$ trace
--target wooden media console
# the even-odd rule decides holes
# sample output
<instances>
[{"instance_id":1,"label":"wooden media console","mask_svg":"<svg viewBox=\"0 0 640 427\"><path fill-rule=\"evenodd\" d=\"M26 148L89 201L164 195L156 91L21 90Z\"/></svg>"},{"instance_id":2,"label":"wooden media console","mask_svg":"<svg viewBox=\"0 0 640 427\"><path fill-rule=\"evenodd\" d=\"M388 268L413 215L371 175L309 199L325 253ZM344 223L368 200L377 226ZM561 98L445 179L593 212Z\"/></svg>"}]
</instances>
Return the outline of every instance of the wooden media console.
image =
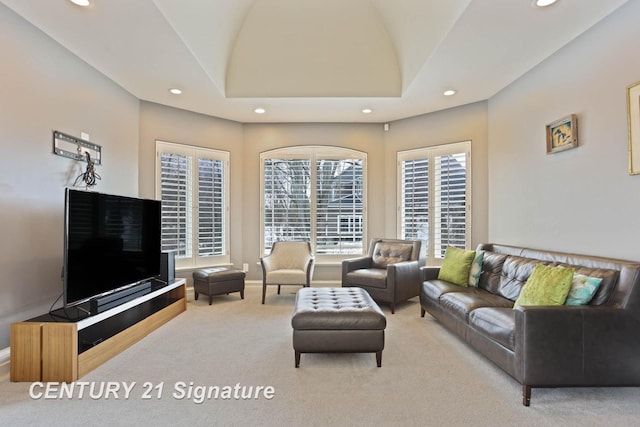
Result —
<instances>
[{"instance_id":1,"label":"wooden media console","mask_svg":"<svg viewBox=\"0 0 640 427\"><path fill-rule=\"evenodd\" d=\"M179 314L186 310L186 280L180 279L170 284L154 289L149 293L98 314L76 321L71 321L51 314L47 314L22 322L12 323L10 333L10 344L11 350L10 377L11 381L73 382L132 345Z\"/></svg>"}]
</instances>

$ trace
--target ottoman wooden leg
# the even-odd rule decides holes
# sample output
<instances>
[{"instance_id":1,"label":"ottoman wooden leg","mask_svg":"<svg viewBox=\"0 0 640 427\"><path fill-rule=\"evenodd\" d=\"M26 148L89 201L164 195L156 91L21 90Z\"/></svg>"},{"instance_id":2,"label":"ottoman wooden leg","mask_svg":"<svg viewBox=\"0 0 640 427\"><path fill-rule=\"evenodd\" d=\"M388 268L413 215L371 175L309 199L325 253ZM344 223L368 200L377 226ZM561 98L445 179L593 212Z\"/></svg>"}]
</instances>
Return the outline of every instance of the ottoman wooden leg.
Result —
<instances>
[{"instance_id":1,"label":"ottoman wooden leg","mask_svg":"<svg viewBox=\"0 0 640 427\"><path fill-rule=\"evenodd\" d=\"M382 353L382 351L378 351L377 353L376 351L376 357L377 367L381 367Z\"/></svg>"},{"instance_id":2,"label":"ottoman wooden leg","mask_svg":"<svg viewBox=\"0 0 640 427\"><path fill-rule=\"evenodd\" d=\"M298 368L300 364L300 353L299 351L295 351L295 368Z\"/></svg>"},{"instance_id":3,"label":"ottoman wooden leg","mask_svg":"<svg viewBox=\"0 0 640 427\"><path fill-rule=\"evenodd\" d=\"M244 299L244 290L241 290L240 293L241 299Z\"/></svg>"}]
</instances>

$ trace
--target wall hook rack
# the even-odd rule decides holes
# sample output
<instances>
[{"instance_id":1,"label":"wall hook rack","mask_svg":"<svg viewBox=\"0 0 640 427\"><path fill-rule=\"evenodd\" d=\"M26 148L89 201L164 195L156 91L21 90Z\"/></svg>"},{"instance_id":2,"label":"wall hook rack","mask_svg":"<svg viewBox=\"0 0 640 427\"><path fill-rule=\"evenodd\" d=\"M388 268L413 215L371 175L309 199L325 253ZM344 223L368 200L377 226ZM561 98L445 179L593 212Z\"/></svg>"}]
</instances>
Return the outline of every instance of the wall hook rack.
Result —
<instances>
[{"instance_id":1,"label":"wall hook rack","mask_svg":"<svg viewBox=\"0 0 640 427\"><path fill-rule=\"evenodd\" d=\"M82 139L57 131L53 131L53 153L71 159L82 161L87 161L86 153L89 153L92 162L96 165L101 165L101 146Z\"/></svg>"}]
</instances>

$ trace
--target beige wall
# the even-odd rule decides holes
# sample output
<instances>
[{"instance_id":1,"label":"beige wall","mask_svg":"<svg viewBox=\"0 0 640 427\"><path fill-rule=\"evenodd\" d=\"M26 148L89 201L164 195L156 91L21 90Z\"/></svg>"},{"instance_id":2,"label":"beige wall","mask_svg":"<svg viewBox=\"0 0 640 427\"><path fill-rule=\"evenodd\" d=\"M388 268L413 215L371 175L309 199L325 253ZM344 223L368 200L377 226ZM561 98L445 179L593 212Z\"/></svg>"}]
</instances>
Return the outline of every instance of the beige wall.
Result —
<instances>
[{"instance_id":1,"label":"beige wall","mask_svg":"<svg viewBox=\"0 0 640 427\"><path fill-rule=\"evenodd\" d=\"M639 260L640 235L640 176L628 176L626 86L640 80L640 26L637 21L640 14L640 2L628 2L609 17L489 100L489 236L492 241L533 247ZM546 154L545 125L572 113L578 114L579 148L550 155Z\"/></svg>"},{"instance_id":2,"label":"beige wall","mask_svg":"<svg viewBox=\"0 0 640 427\"><path fill-rule=\"evenodd\" d=\"M2 149L0 160L0 202L1 210L0 233L2 240L0 247L0 270L4 279L0 282L0 349L9 346L9 324L47 312L62 291L61 272L63 260L63 240L64 188L73 184L75 179L85 168L87 164L52 155L52 131L57 130L76 136L83 132L89 133L92 141L102 147L102 165L96 168L102 179L96 187L97 191L136 196L138 191L138 100L0 4L0 76L0 142Z\"/></svg>"}]
</instances>

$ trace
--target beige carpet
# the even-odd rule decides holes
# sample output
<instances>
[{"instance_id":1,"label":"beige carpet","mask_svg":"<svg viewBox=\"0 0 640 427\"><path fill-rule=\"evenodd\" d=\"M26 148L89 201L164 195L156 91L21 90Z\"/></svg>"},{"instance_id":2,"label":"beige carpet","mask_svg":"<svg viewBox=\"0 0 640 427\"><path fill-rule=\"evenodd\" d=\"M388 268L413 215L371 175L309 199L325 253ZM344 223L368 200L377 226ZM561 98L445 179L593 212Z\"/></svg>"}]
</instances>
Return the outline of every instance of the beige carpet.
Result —
<instances>
[{"instance_id":1,"label":"beige carpet","mask_svg":"<svg viewBox=\"0 0 640 427\"><path fill-rule=\"evenodd\" d=\"M206 298L196 302L190 297L188 310L129 349L80 380L96 387L113 382L135 383L127 400L123 391L92 399L87 388L81 399L77 389L72 397L33 399L30 394L31 383L10 383L7 378L0 381L0 426L144 425L243 426L253 425L268 426L373 426L532 426L549 425L566 426L635 425L640 417L640 388L599 388L533 389L531 408L522 407L520 385L469 348L430 317L420 318L417 298L399 306L393 316L385 306L387 317L386 342L381 368L377 368L374 354L303 354L300 368L295 370L291 336L290 317L296 288L284 287L282 296L275 295L275 288L269 290L266 305L260 305L260 288L248 285L245 300L241 301L238 294L216 297L210 307ZM196 403L198 395L186 398L189 382L198 387L231 388L231 398L225 400L222 395ZM269 400L262 393L258 399L234 399L236 384L239 393L260 386L272 386L275 395ZM150 391L149 399L143 399L145 390ZM33 393L41 393L44 389L36 387Z\"/></svg>"}]
</instances>

